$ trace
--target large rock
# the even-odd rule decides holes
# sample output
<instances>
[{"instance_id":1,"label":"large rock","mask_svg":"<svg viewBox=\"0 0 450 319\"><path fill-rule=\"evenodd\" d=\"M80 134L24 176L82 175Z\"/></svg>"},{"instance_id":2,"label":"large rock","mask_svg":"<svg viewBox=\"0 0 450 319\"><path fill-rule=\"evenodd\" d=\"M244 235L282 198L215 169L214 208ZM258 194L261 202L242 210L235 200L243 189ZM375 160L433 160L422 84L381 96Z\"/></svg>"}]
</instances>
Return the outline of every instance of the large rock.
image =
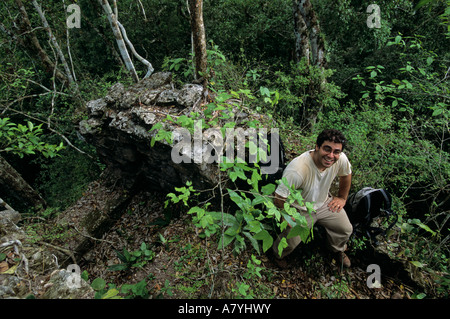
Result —
<instances>
[{"instance_id":1,"label":"large rock","mask_svg":"<svg viewBox=\"0 0 450 319\"><path fill-rule=\"evenodd\" d=\"M177 125L164 121L168 115L176 118L182 115L189 115L194 107L198 107L203 93L203 86L195 84L187 84L179 89L175 88L171 81L171 73L155 73L151 76L126 89L122 84L114 84L105 98L87 102L88 119L81 121L79 127L81 135L90 143L95 146L101 161L113 171L120 173L122 185L130 187L139 179L148 189L171 191L176 187L184 185L186 181L191 181L197 189L211 188L218 183L218 168L217 163L206 163L193 160L197 158L203 158L210 150L207 133L203 130L199 143L195 144L186 156L191 159L180 163L174 163L172 156L173 145L164 140L158 141L152 146L152 140L158 132L152 127L157 123L162 123L165 130L174 132L174 139L180 138L180 134L176 134ZM241 112L235 112L241 116L248 116Z\"/></svg>"},{"instance_id":2,"label":"large rock","mask_svg":"<svg viewBox=\"0 0 450 319\"><path fill-rule=\"evenodd\" d=\"M188 131L177 124L176 120L184 115L184 119L189 118L193 112L199 118L205 120L204 110L208 107L203 103L203 87L196 84L187 84L177 89L172 82L170 73L155 73L151 76L127 88L119 83L112 86L105 97L87 102L87 112L88 118L80 122L79 131L86 141L94 146L100 159L106 166L102 178L91 186L86 195L60 216L59 222L68 225L73 235L66 248L74 253L75 260L85 254L96 240L100 238L119 217L137 190L143 189L170 192L190 181L196 190L214 190L219 183L221 175L217 161L219 150L215 134L220 136L222 151L226 146L223 142L223 137L219 128ZM237 108L234 101L220 101L230 106L213 114L220 122L215 124L223 126L225 120L243 124L246 118L261 122L268 119L260 115L252 115ZM164 139L153 139L158 135L157 124L170 134L173 140L168 142ZM245 148L245 143L236 143L235 149ZM67 258L64 265L73 261ZM169 116L174 120L167 120Z\"/></svg>"}]
</instances>

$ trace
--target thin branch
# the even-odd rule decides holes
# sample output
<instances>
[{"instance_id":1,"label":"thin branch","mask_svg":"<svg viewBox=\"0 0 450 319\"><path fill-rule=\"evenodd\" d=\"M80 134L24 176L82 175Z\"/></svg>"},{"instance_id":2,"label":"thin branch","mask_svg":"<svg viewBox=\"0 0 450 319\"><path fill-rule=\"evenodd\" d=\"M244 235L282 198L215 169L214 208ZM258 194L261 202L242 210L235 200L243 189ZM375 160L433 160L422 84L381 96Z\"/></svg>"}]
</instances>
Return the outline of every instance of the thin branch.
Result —
<instances>
[{"instance_id":1,"label":"thin branch","mask_svg":"<svg viewBox=\"0 0 450 319\"><path fill-rule=\"evenodd\" d=\"M69 82L69 84L73 84L77 86L68 65L63 53L54 35L53 34L51 29L45 16L42 11L41 7L39 5L36 1L37 0L33 0L32 3L34 7L38 13L41 19L42 23L44 27L47 31L49 35L50 40L57 52L62 64Z\"/></svg>"},{"instance_id":2,"label":"thin branch","mask_svg":"<svg viewBox=\"0 0 450 319\"><path fill-rule=\"evenodd\" d=\"M145 59L137 53L133 45L129 39L128 39L126 31L122 24L118 21L117 20L117 25L118 25L122 33L122 35L126 43L135 57L142 63L147 66L148 70L144 78L148 77L153 73L154 69L149 61Z\"/></svg>"},{"instance_id":3,"label":"thin branch","mask_svg":"<svg viewBox=\"0 0 450 319\"><path fill-rule=\"evenodd\" d=\"M73 77L76 83L77 80L74 67L71 51L70 46L70 40L69 29L71 28L66 27L66 35L67 49L68 55L70 62L72 70ZM64 6L66 19L67 21L67 13L66 6L64 0L62 0Z\"/></svg>"},{"instance_id":4,"label":"thin branch","mask_svg":"<svg viewBox=\"0 0 450 319\"><path fill-rule=\"evenodd\" d=\"M54 133L58 135L65 140L68 145L80 153L85 155L92 159L94 159L92 156L81 150L72 144L68 138L63 134L56 130L50 127L48 127L49 130ZM42 123L47 123L47 121L42 120L38 118L25 113L15 109L9 108L9 111L19 114L26 117ZM50 94L48 93L44 93L40 95L46 94Z\"/></svg>"},{"instance_id":5,"label":"thin branch","mask_svg":"<svg viewBox=\"0 0 450 319\"><path fill-rule=\"evenodd\" d=\"M7 111L10 110L17 113L17 111L13 109L10 108L10 106L19 102L20 102L25 99L37 97L44 96L52 93L54 93L50 91L50 92L35 94L28 95L20 97L21 98L16 99L5 106L1 105L0 105L3 109L4 110L0 113L3 114Z\"/></svg>"},{"instance_id":6,"label":"thin branch","mask_svg":"<svg viewBox=\"0 0 450 319\"><path fill-rule=\"evenodd\" d=\"M113 12L108 0L98 0L103 9L106 14L116 40L121 55L128 70L131 74L134 82L138 83L139 79L134 66L132 62L125 44L120 28L119 29L117 18Z\"/></svg>"},{"instance_id":7,"label":"thin branch","mask_svg":"<svg viewBox=\"0 0 450 319\"><path fill-rule=\"evenodd\" d=\"M144 21L148 22L147 21L146 13L144 7L141 1L139 0L137 0L138 3L141 8L144 18Z\"/></svg>"},{"instance_id":8,"label":"thin branch","mask_svg":"<svg viewBox=\"0 0 450 319\"><path fill-rule=\"evenodd\" d=\"M29 19L28 14L22 1L23 0L14 0L17 6L21 15L21 22L23 27L19 29L25 29L26 31L21 34L17 36L18 43L26 49L30 51L30 47L24 43L25 42L21 39L21 35L27 35L27 37L31 43L34 49L32 53L33 56L37 55L40 59L47 69L54 69L57 78L63 83L69 83L68 79L66 74L57 69L55 71L55 64L48 56L45 50L41 46L39 41L33 31L37 29L32 29L31 23Z\"/></svg>"},{"instance_id":9,"label":"thin branch","mask_svg":"<svg viewBox=\"0 0 450 319\"><path fill-rule=\"evenodd\" d=\"M73 253L69 250L62 247L56 246L52 244L42 241L37 242L39 243L49 247L59 251L67 255L71 258L75 265L77 263L76 259Z\"/></svg>"}]
</instances>

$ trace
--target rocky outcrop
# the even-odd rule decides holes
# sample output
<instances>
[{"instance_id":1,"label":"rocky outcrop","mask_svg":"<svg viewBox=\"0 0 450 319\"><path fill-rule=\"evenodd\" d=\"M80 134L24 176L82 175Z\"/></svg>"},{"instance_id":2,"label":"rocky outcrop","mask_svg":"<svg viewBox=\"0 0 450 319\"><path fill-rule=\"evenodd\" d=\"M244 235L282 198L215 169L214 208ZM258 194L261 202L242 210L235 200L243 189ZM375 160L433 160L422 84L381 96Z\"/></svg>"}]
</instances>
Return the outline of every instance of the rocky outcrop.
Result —
<instances>
[{"instance_id":1,"label":"rocky outcrop","mask_svg":"<svg viewBox=\"0 0 450 319\"><path fill-rule=\"evenodd\" d=\"M120 178L122 184L129 188L139 179L147 188L157 190L173 190L174 187L183 185L189 179L197 188L205 188L210 187L217 182L217 165L197 165L193 163L183 163L175 164L171 158L172 146L164 140L156 142L152 147L152 139L158 132L152 129L155 124L162 121L169 115L176 117L189 112L198 105L202 97L203 87L195 84L188 84L179 89L175 88L171 81L171 73L156 73L127 89L119 83L112 86L107 96L87 103L88 119L80 122L80 133L91 144L95 146L101 161ZM175 127L163 121L166 130L174 130Z\"/></svg>"},{"instance_id":2,"label":"rocky outcrop","mask_svg":"<svg viewBox=\"0 0 450 319\"><path fill-rule=\"evenodd\" d=\"M205 120L204 112L208 106L204 101L202 85L187 84L177 89L171 81L171 73L154 73L154 74L138 83L126 88L120 83L113 85L105 97L87 103L88 118L80 122L79 131L89 144L94 145L101 161L113 172L119 176L123 185L130 188L138 179L147 189L173 191L174 187L180 187L190 180L196 189L208 189L217 185L219 178L218 162L210 159L212 148L222 151L233 143L221 140L221 145L214 144L217 139L216 133L220 133L220 128L201 129L195 134L183 134L176 120L183 116L190 117L192 113L196 113L198 124ZM222 118L218 112L227 113L226 120L218 124L223 126L232 121L244 136L247 132L244 119L254 120L260 123L267 123L266 131L271 129L271 121L265 116L242 111L230 101L231 109L217 111L216 118ZM164 139L156 141L153 140L159 131L153 127L158 123L166 131L172 133L173 143L169 143ZM181 151L183 160L174 160L174 149L182 142L190 145ZM237 150L245 143L236 143Z\"/></svg>"},{"instance_id":3,"label":"rocky outcrop","mask_svg":"<svg viewBox=\"0 0 450 319\"><path fill-rule=\"evenodd\" d=\"M25 298L30 295L42 298L92 298L92 289L82 280L79 285L74 285L74 278L79 278L68 269L80 263L83 257L108 231L113 224L120 218L135 195L142 190L170 192L190 181L196 190L214 189L220 181L220 171L217 161L211 160L211 155L216 151L222 151L235 142L226 141L216 149L214 134L221 133L219 129L194 131L193 137L188 130L179 131L180 126L174 121L167 121L168 116L175 119L196 113L200 120L205 118L203 112L207 106L204 102L203 86L195 84L187 84L178 89L173 85L170 73L154 73L153 75L127 88L121 83L114 84L105 97L88 102L86 106L87 118L78 123L80 136L95 147L100 161L106 166L101 177L90 185L83 197L53 220L56 226L64 229L64 246L56 246L43 242L37 243L26 235L17 225L21 215L14 210L4 208L0 215L1 251L9 254L0 272L0 298ZM230 101L230 107L221 110L222 114L215 114L216 118L228 112L223 118L238 124L247 118L261 122L269 120L261 115L252 115L239 109ZM158 133L155 124L172 133L173 141L155 138ZM183 141L186 148L173 149ZM236 145L236 150L245 146L245 142Z\"/></svg>"},{"instance_id":4,"label":"rocky outcrop","mask_svg":"<svg viewBox=\"0 0 450 319\"><path fill-rule=\"evenodd\" d=\"M232 143L223 140L220 129L208 130L181 131L176 119L190 117L194 112L199 120L205 120L204 111L207 107L203 94L203 86L195 84L187 84L177 89L172 82L171 73L153 73L154 75L126 88L120 83L113 85L106 96L87 103L87 118L79 123L79 130L82 137L96 148L100 160L106 167L102 177L80 201L60 215L59 223L72 227L72 236L67 248L74 253L75 259L84 254L96 239L100 238L117 219L137 190L156 190L166 192L173 192L175 187L182 187L188 180L196 190L214 189L220 181L220 171L217 161L211 160L211 156L215 151L216 155L230 145L234 145L234 134ZM261 122L269 120L260 115L251 115L238 109L237 105L229 103L230 108L222 108L220 112L229 112L223 117L237 125L247 118ZM155 127L156 125L172 135L173 140L155 139L159 131ZM220 134L221 145L217 148L213 134ZM237 151L241 147L245 148L245 141L236 145ZM246 135L245 131L241 129L240 134ZM72 262L68 257L65 262ZM96 196L92 194L109 194ZM179 147L180 143L187 147Z\"/></svg>"}]
</instances>

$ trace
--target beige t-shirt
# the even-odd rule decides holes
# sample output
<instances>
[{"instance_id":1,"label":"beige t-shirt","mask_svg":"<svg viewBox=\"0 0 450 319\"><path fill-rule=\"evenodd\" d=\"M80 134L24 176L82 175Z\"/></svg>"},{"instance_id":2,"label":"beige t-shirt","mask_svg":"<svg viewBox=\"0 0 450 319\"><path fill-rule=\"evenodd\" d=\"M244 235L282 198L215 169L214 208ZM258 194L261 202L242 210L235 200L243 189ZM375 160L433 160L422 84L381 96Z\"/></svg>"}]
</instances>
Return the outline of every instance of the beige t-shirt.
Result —
<instances>
[{"instance_id":1,"label":"beige t-shirt","mask_svg":"<svg viewBox=\"0 0 450 319\"><path fill-rule=\"evenodd\" d=\"M336 176L345 176L351 174L351 165L347 157L344 153L341 153L339 159L331 167L327 168L323 171L320 171L315 164L311 155L312 151L308 151L293 159L284 170L283 175L286 178L289 185L293 186L294 189L301 190L301 194L305 202L312 202L315 210L323 205L327 199L331 185ZM289 189L282 183L276 188L276 193L283 197L288 197L290 193ZM296 202L293 206L306 211L306 207L300 207Z\"/></svg>"}]
</instances>

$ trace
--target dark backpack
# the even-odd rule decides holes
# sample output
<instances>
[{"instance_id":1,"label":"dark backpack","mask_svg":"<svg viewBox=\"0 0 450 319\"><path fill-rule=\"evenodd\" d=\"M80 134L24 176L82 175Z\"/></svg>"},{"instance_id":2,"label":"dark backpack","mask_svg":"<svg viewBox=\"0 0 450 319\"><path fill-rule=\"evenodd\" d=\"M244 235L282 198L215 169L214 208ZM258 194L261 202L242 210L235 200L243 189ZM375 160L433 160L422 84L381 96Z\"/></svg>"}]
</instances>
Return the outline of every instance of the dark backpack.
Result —
<instances>
[{"instance_id":1,"label":"dark backpack","mask_svg":"<svg viewBox=\"0 0 450 319\"><path fill-rule=\"evenodd\" d=\"M380 234L385 235L387 231L393 227L397 221L398 217L396 213L392 212L391 207L392 199L390 194L385 189L376 189L369 187L365 187L359 191L351 194L348 198L344 208L354 229L354 234L361 233L368 236L372 240L376 242L376 236ZM372 227L371 224L375 217L385 217L388 221L388 227L384 229L380 227Z\"/></svg>"}]
</instances>

